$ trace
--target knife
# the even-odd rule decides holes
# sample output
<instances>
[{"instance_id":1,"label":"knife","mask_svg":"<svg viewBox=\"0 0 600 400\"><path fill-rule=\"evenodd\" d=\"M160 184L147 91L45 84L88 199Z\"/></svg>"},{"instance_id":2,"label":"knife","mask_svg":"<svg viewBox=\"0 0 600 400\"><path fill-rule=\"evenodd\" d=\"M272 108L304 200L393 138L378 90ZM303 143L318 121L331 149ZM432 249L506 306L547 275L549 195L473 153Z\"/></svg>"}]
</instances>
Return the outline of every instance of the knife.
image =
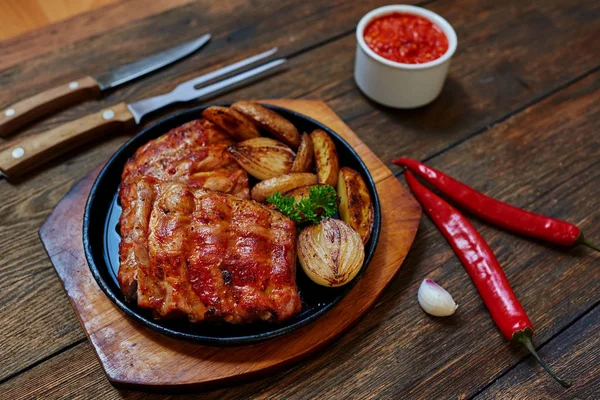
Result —
<instances>
[{"instance_id":1,"label":"knife","mask_svg":"<svg viewBox=\"0 0 600 400\"><path fill-rule=\"evenodd\" d=\"M43 116L56 112L69 106L83 101L99 97L102 92L132 80L170 64L193 53L203 47L210 40L211 34L206 34L198 38L141 60L125 65L95 77L87 76L47 90L43 92L15 103L0 111L0 137L4 137L36 119Z\"/></svg>"},{"instance_id":2,"label":"knife","mask_svg":"<svg viewBox=\"0 0 600 400\"><path fill-rule=\"evenodd\" d=\"M173 104L208 98L256 80L268 74L276 72L278 67L286 62L285 58L275 60L201 88L195 88L199 85L254 63L275 53L278 49L275 48L182 83L168 93L144 99L128 104L123 102L106 108L98 112L70 122L45 132L30 136L10 144L0 151L0 172L10 180L16 178L26 172L98 137L103 133L128 130L139 124L144 117L153 112Z\"/></svg>"}]
</instances>

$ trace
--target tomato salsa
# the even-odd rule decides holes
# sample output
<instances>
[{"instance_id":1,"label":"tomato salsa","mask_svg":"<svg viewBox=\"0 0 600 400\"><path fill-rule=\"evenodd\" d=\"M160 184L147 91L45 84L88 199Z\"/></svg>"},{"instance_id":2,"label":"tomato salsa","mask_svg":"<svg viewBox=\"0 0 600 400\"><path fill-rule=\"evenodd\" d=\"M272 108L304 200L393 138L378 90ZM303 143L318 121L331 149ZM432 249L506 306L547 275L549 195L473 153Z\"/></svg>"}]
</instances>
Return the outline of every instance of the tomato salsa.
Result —
<instances>
[{"instance_id":1,"label":"tomato salsa","mask_svg":"<svg viewBox=\"0 0 600 400\"><path fill-rule=\"evenodd\" d=\"M427 19L416 15L400 13L393 13L375 19L368 24L364 32L364 38L367 45L377 54L389 60L401 63L418 64L429 62L439 58L448 50L448 39L439 27Z\"/></svg>"}]
</instances>

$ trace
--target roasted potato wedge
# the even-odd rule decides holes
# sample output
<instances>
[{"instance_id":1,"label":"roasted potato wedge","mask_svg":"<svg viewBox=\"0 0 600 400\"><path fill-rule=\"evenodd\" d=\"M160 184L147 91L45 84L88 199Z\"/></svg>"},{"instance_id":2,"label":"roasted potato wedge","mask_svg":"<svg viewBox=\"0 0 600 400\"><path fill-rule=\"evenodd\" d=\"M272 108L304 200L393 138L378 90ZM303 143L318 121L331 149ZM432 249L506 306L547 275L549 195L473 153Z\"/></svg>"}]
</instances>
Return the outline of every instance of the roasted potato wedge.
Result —
<instances>
[{"instance_id":1,"label":"roasted potato wedge","mask_svg":"<svg viewBox=\"0 0 600 400\"><path fill-rule=\"evenodd\" d=\"M244 141L234 145L230 145L226 150L231 154L244 170L259 180L263 180L287 173L290 171L296 153L286 145L273 139L264 137L259 137Z\"/></svg>"},{"instance_id":2,"label":"roasted potato wedge","mask_svg":"<svg viewBox=\"0 0 600 400\"><path fill-rule=\"evenodd\" d=\"M304 199L309 197L310 189L315 186L319 186L317 185L305 185L307 186L303 186L295 188L286 192L281 192L285 196L293 196L295 201L296 202L297 202Z\"/></svg>"},{"instance_id":3,"label":"roasted potato wedge","mask_svg":"<svg viewBox=\"0 0 600 400\"><path fill-rule=\"evenodd\" d=\"M348 167L340 168L337 188L338 196L340 201L339 206L339 213L342 220L347 223L359 233L364 244L368 241L372 229L374 217L374 210L371 198L365 182L358 172Z\"/></svg>"},{"instance_id":4,"label":"roasted potato wedge","mask_svg":"<svg viewBox=\"0 0 600 400\"><path fill-rule=\"evenodd\" d=\"M202 116L216 125L234 138L239 141L255 138L260 136L260 132L254 122L235 110L230 108L218 106L211 106L203 111Z\"/></svg>"},{"instance_id":5,"label":"roasted potato wedge","mask_svg":"<svg viewBox=\"0 0 600 400\"><path fill-rule=\"evenodd\" d=\"M276 139L288 145L294 149L297 149L300 143L300 134L294 125L289 121L275 112L257 103L246 101L241 101L233 104L231 108L239 112L252 120Z\"/></svg>"},{"instance_id":6,"label":"roasted potato wedge","mask_svg":"<svg viewBox=\"0 0 600 400\"><path fill-rule=\"evenodd\" d=\"M314 154L313 144L311 138L307 133L303 133L301 137L300 144L297 151L296 157L292 165L291 172L310 172L313 166Z\"/></svg>"},{"instance_id":7,"label":"roasted potato wedge","mask_svg":"<svg viewBox=\"0 0 600 400\"><path fill-rule=\"evenodd\" d=\"M320 129L317 129L311 133L311 138L313 143L315 160L317 171L318 182L321 184L328 184L335 187L337 183L339 170L339 162L336 148L333 141L326 132Z\"/></svg>"},{"instance_id":8,"label":"roasted potato wedge","mask_svg":"<svg viewBox=\"0 0 600 400\"><path fill-rule=\"evenodd\" d=\"M264 202L267 197L277 192L284 193L301 186L313 185L317 183L317 178L315 174L309 173L290 173L271 178L257 183L251 190L251 199L261 202Z\"/></svg>"}]
</instances>

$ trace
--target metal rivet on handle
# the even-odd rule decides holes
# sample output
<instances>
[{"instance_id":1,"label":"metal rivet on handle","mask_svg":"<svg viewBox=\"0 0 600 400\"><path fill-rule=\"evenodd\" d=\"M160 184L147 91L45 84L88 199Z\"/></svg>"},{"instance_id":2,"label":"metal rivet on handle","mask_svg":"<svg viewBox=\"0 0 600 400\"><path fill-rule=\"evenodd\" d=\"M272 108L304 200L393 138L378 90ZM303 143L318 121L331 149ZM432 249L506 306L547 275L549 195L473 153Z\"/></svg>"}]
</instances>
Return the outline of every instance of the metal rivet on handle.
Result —
<instances>
[{"instance_id":1,"label":"metal rivet on handle","mask_svg":"<svg viewBox=\"0 0 600 400\"><path fill-rule=\"evenodd\" d=\"M6 110L5 111L4 113L6 117L11 117L15 115L16 111L14 109L10 108Z\"/></svg>"},{"instance_id":2,"label":"metal rivet on handle","mask_svg":"<svg viewBox=\"0 0 600 400\"><path fill-rule=\"evenodd\" d=\"M73 89L77 89L79 87L79 83L76 81L74 81L69 83L69 88L75 90Z\"/></svg>"},{"instance_id":3,"label":"metal rivet on handle","mask_svg":"<svg viewBox=\"0 0 600 400\"><path fill-rule=\"evenodd\" d=\"M18 159L22 157L25 153L24 149L21 147L17 147L12 150L12 154L11 152L13 158Z\"/></svg>"},{"instance_id":4,"label":"metal rivet on handle","mask_svg":"<svg viewBox=\"0 0 600 400\"><path fill-rule=\"evenodd\" d=\"M114 111L109 109L104 111L103 110L102 117L104 120L108 120L112 119L115 115Z\"/></svg>"}]
</instances>

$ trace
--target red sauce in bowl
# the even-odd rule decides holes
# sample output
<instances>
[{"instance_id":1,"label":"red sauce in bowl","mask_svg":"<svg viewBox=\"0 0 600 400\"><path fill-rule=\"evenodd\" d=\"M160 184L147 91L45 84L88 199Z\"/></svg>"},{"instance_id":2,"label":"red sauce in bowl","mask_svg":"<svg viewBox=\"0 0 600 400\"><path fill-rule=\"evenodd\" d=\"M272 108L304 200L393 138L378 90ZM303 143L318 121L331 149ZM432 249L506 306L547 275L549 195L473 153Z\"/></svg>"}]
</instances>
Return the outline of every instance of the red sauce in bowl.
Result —
<instances>
[{"instance_id":1,"label":"red sauce in bowl","mask_svg":"<svg viewBox=\"0 0 600 400\"><path fill-rule=\"evenodd\" d=\"M415 64L420 64L432 61L441 57L448 49L448 39L439 27L427 19L416 15L400 13L395 12L375 19L366 26L363 34L366 44L377 54L389 60L400 63Z\"/></svg>"}]
</instances>

